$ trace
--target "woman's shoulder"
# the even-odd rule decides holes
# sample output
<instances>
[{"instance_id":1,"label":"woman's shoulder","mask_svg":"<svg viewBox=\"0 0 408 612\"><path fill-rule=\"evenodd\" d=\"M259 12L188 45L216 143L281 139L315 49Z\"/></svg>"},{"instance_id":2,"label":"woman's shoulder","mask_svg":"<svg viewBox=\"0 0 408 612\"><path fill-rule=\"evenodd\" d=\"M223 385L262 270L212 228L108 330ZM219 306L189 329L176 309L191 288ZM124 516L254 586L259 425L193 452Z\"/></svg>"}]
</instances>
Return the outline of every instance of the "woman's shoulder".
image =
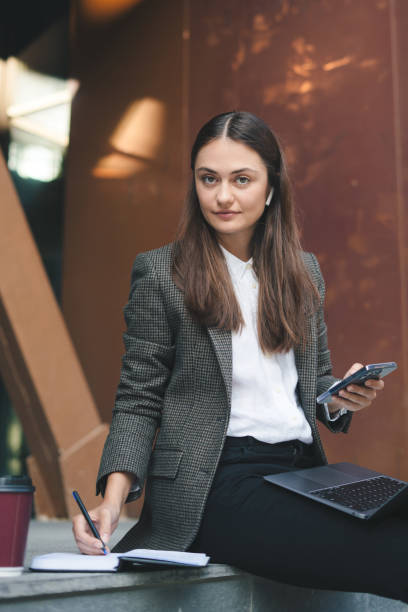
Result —
<instances>
[{"instance_id":1,"label":"woman's shoulder","mask_svg":"<svg viewBox=\"0 0 408 612\"><path fill-rule=\"evenodd\" d=\"M302 257L303 261L303 262L308 268L312 268L316 266L316 265L319 266L316 255L314 253L310 253L307 251L301 251L300 253Z\"/></svg>"},{"instance_id":2,"label":"woman's shoulder","mask_svg":"<svg viewBox=\"0 0 408 612\"><path fill-rule=\"evenodd\" d=\"M309 270L309 271L313 272L318 270L320 273L320 269L318 261L316 257L313 253L305 251L301 251L301 255L304 263Z\"/></svg>"},{"instance_id":3,"label":"woman's shoulder","mask_svg":"<svg viewBox=\"0 0 408 612\"><path fill-rule=\"evenodd\" d=\"M311 278L314 283L318 288L325 284L324 282L321 270L318 261L317 257L311 252L301 251L301 255L305 266Z\"/></svg>"},{"instance_id":4,"label":"woman's shoulder","mask_svg":"<svg viewBox=\"0 0 408 612\"><path fill-rule=\"evenodd\" d=\"M172 257L173 243L169 243L160 247L139 253L135 259L134 266L141 265L147 265L148 267L152 267L157 270L164 270L168 271L171 266Z\"/></svg>"},{"instance_id":5,"label":"woman's shoulder","mask_svg":"<svg viewBox=\"0 0 408 612\"><path fill-rule=\"evenodd\" d=\"M173 286L172 273L172 255L173 243L169 243L161 247L142 252L137 255L132 266L131 279L131 285L133 286L134 282L143 279L147 280L149 279L153 282Z\"/></svg>"}]
</instances>

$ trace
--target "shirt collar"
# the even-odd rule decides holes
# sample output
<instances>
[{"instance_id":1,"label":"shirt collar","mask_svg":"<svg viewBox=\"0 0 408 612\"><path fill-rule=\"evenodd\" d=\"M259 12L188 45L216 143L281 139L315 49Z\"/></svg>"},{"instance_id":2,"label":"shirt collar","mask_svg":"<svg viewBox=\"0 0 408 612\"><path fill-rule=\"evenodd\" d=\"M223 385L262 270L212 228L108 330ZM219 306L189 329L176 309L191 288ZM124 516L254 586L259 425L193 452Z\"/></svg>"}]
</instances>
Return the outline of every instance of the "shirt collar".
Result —
<instances>
[{"instance_id":1,"label":"shirt collar","mask_svg":"<svg viewBox=\"0 0 408 612\"><path fill-rule=\"evenodd\" d=\"M221 245L220 246L226 260L227 266L231 276L239 280L242 279L245 273L252 270L253 258L251 257L246 263L231 253L227 250Z\"/></svg>"}]
</instances>

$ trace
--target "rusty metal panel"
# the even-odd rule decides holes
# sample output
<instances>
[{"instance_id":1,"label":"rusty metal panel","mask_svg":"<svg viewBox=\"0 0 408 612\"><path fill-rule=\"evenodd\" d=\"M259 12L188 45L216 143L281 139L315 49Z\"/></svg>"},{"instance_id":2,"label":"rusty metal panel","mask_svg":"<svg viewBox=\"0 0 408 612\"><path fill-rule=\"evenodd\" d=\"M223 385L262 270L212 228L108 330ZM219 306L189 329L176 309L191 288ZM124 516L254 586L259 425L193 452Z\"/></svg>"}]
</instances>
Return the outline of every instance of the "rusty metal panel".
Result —
<instances>
[{"instance_id":1,"label":"rusty metal panel","mask_svg":"<svg viewBox=\"0 0 408 612\"><path fill-rule=\"evenodd\" d=\"M189 89L190 126L192 134L211 115L234 108L250 110L263 117L280 136L287 153L302 221L304 246L319 256L327 284L327 312L330 342L336 374L342 376L351 362L399 361L400 369L387 380L386 391L370 410L356 416L349 436L324 436L331 460L348 459L408 478L407 437L407 331L405 310L407 303L407 235L406 231L407 171L406 121L407 117L407 78L403 66L407 56L406 40L407 6L404 2L360 0L256 0L251 3L227 0L221 4L211 0L205 4L190 2L190 56ZM398 147L398 128L403 135L403 146ZM393 10L396 14L394 30L391 26ZM396 91L400 97L400 105L395 104Z\"/></svg>"},{"instance_id":2,"label":"rusty metal panel","mask_svg":"<svg viewBox=\"0 0 408 612\"><path fill-rule=\"evenodd\" d=\"M85 14L74 15L72 47L72 75L80 81L80 89L73 103L65 207L63 293L63 308L68 326L101 415L105 421L110 421L123 349L122 340L123 322L122 309L128 298L131 266L137 253L159 246L173 239L183 196L181 182L182 166L181 83L182 59L182 1L166 2L155 0L140 3L128 12L125 19L114 20L102 27L88 21Z\"/></svg>"}]
</instances>

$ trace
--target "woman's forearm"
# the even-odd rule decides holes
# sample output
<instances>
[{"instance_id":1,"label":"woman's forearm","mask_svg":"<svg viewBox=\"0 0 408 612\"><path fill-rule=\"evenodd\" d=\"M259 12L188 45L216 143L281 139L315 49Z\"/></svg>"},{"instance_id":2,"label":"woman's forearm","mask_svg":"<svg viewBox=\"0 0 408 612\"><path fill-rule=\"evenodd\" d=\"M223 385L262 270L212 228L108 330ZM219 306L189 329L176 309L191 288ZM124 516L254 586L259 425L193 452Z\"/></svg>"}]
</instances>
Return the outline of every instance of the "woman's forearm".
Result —
<instances>
[{"instance_id":1,"label":"woman's forearm","mask_svg":"<svg viewBox=\"0 0 408 612\"><path fill-rule=\"evenodd\" d=\"M119 510L122 508L128 495L134 479L134 475L128 472L112 472L107 478L107 482L104 496L104 500L110 504L119 508Z\"/></svg>"}]
</instances>

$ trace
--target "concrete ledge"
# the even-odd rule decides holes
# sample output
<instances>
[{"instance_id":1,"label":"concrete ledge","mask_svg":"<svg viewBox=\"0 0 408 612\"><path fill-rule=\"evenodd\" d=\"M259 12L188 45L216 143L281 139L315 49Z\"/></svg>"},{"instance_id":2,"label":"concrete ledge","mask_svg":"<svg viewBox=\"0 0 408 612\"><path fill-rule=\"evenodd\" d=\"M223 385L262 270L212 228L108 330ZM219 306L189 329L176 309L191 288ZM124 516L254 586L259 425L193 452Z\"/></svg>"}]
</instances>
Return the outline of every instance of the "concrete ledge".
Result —
<instances>
[{"instance_id":1,"label":"concrete ledge","mask_svg":"<svg viewBox=\"0 0 408 612\"><path fill-rule=\"evenodd\" d=\"M212 564L206 568L198 569L140 570L136 572L112 574L98 573L36 573L27 571L19 577L0 579L0 609L12 612L59 612L83 609L89 612L98 612L109 607L116 612L191 612L264 612L268 611L289 612L301 610L313 612L387 612L408 611L408 606L402 603L366 594L311 590L263 580L225 565ZM63 522L37 523L31 524L27 558L28 564L33 554L57 551L75 551L69 523ZM130 524L122 524L118 532L125 532Z\"/></svg>"}]
</instances>

